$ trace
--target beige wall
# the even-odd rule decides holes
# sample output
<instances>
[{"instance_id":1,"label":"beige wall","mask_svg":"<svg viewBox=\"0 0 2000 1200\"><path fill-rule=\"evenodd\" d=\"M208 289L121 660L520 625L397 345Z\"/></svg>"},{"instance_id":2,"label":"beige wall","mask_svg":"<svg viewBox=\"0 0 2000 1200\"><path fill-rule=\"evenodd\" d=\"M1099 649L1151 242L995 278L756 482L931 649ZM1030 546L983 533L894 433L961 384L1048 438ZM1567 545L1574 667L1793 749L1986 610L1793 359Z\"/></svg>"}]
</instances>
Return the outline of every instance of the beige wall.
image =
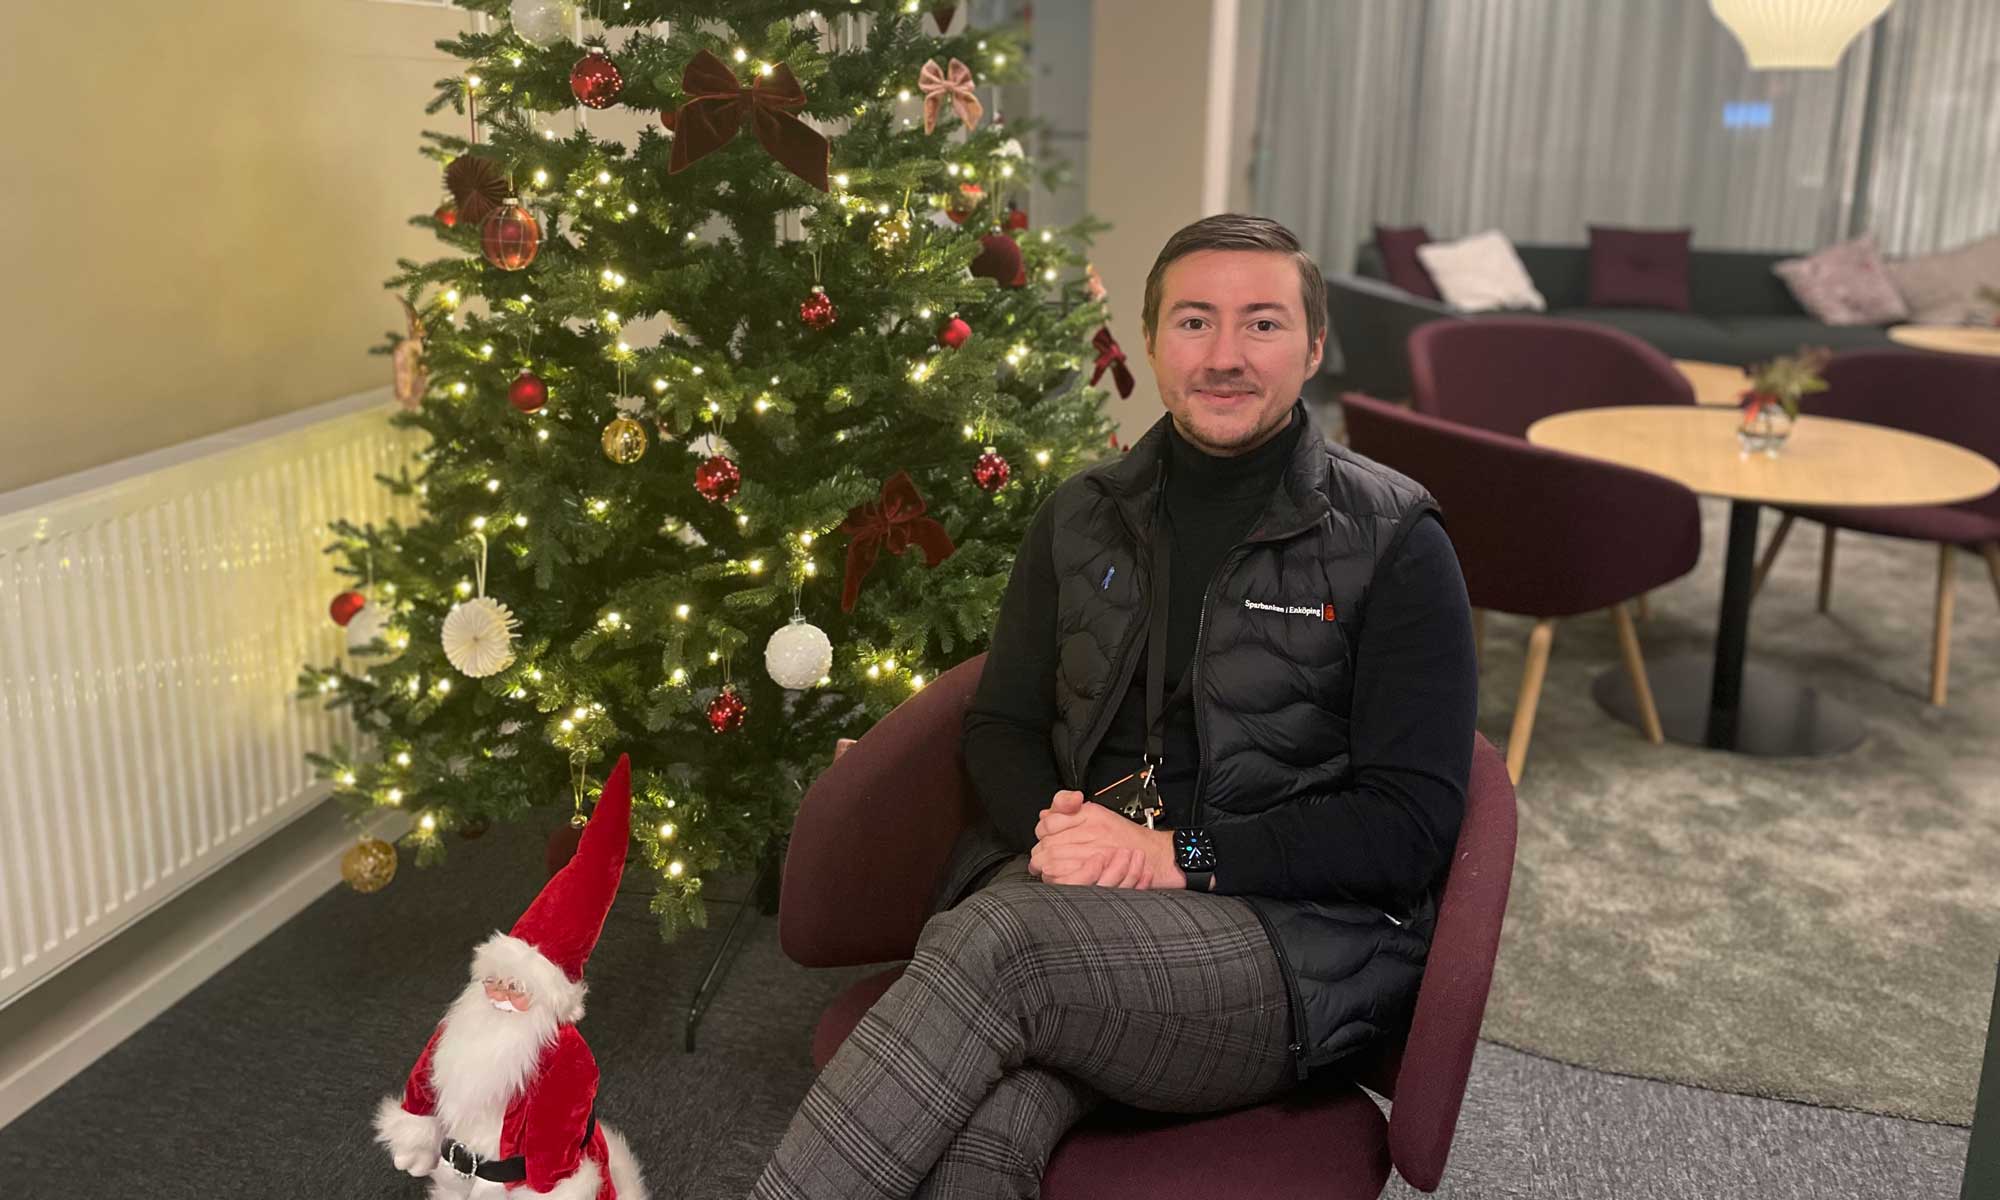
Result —
<instances>
[{"instance_id":1,"label":"beige wall","mask_svg":"<svg viewBox=\"0 0 2000 1200\"><path fill-rule=\"evenodd\" d=\"M1163 412L1153 376L1144 356L1142 301L1146 275L1165 240L1185 224L1226 207L1245 193L1230 187L1232 175L1239 172L1248 142L1239 130L1244 115L1235 112L1237 59L1233 45L1240 0L1094 0L1087 203L1091 214L1112 224L1093 247L1093 259L1110 293L1114 333L1128 354L1138 384L1131 399L1111 399L1109 410L1126 441L1140 435Z\"/></svg>"},{"instance_id":2,"label":"beige wall","mask_svg":"<svg viewBox=\"0 0 2000 1200\"><path fill-rule=\"evenodd\" d=\"M0 246L11 280L0 298L0 356L11 376L0 397L0 492L378 386L388 380L387 360L366 352L402 320L394 295L381 289L398 256L430 256L437 243L404 222L441 199L436 166L416 153L432 81L450 72L450 60L432 47L469 20L463 12L365 0L199 0L167 5L4 4L0 33L10 64L0 75L0 111L10 112L0 179Z\"/></svg>"}]
</instances>

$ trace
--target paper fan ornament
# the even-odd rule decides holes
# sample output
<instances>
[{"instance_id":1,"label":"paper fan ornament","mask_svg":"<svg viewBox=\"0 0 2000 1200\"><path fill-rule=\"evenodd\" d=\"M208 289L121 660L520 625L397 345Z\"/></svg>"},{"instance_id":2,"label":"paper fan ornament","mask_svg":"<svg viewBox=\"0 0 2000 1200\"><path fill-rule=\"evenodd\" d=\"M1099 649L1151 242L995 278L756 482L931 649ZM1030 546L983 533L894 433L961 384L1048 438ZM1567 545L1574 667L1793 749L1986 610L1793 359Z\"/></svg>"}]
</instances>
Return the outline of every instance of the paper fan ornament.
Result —
<instances>
[{"instance_id":1,"label":"paper fan ornament","mask_svg":"<svg viewBox=\"0 0 2000 1200\"><path fill-rule=\"evenodd\" d=\"M454 198L460 219L478 228L486 217L508 199L511 193L506 174L494 160L476 154L464 154L454 159L447 168L445 176L447 186Z\"/></svg>"},{"instance_id":2,"label":"paper fan ornament","mask_svg":"<svg viewBox=\"0 0 2000 1200\"><path fill-rule=\"evenodd\" d=\"M477 535L481 549L477 575L477 595L472 599L453 606L443 623L442 642L447 659L461 672L471 678L484 678L504 670L514 659L513 638L518 622L506 605L485 595L486 557L487 543L483 534Z\"/></svg>"}]
</instances>

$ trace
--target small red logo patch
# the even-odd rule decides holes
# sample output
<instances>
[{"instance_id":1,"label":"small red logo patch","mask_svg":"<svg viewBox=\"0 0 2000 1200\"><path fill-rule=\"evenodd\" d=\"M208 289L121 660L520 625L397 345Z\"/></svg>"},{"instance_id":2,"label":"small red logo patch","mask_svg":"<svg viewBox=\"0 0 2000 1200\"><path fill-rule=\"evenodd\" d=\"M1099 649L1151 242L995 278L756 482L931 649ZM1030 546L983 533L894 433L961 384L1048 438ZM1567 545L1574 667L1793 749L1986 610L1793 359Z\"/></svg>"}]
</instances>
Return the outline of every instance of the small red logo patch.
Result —
<instances>
[{"instance_id":1,"label":"small red logo patch","mask_svg":"<svg viewBox=\"0 0 2000 1200\"><path fill-rule=\"evenodd\" d=\"M1322 617L1324 622L1332 622L1337 620L1336 610L1334 604L1328 603L1323 606Z\"/></svg>"}]
</instances>

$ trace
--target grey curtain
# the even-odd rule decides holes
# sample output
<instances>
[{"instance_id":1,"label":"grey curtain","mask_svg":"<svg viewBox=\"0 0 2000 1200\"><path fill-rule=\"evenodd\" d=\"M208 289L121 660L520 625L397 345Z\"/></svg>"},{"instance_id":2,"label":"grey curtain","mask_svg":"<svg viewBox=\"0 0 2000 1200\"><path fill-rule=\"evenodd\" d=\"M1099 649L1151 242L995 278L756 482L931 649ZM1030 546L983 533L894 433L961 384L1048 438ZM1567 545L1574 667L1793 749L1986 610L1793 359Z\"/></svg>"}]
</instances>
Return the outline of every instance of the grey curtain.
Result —
<instances>
[{"instance_id":1,"label":"grey curtain","mask_svg":"<svg viewBox=\"0 0 2000 1200\"><path fill-rule=\"evenodd\" d=\"M1829 71L1751 72L1736 41L1697 0L1270 0L1252 188L1259 209L1291 225L1330 271L1346 270L1374 224L1424 224L1441 239L1497 228L1518 241L1583 242L1587 223L1691 228L1700 247L1808 250L1871 226L1892 255L1939 249L2000 228L2000 4L1988 0L1902 0Z\"/></svg>"}]
</instances>

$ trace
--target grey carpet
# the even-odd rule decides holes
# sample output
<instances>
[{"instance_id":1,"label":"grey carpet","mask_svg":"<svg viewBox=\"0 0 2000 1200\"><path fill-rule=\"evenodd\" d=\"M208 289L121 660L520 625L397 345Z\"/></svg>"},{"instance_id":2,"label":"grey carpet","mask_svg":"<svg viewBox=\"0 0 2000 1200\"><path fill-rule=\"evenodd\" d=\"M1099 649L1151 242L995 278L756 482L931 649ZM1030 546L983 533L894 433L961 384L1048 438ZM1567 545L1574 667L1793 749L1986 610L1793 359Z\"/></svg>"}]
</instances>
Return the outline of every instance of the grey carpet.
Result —
<instances>
[{"instance_id":1,"label":"grey carpet","mask_svg":"<svg viewBox=\"0 0 2000 1200\"><path fill-rule=\"evenodd\" d=\"M1566 1062L1756 1095L1961 1124L1970 1121L2000 941L2000 611L1983 562L1960 555L1949 707L1926 703L1936 547L1841 534L1831 616L1814 613L1819 527L1799 525L1751 614L1751 659L1781 665L1863 713L1870 739L1843 757L1780 761L1645 743L1591 700L1592 678L1620 661L1609 617L1581 617L1559 624L1520 796L1521 834L1513 894L1485 1030L1487 1037ZM1725 505L1705 500L1703 557L1694 574L1655 593L1640 633L1648 657L1712 649L1725 541ZM1488 621L1480 727L1502 745L1515 707L1529 622L1495 616Z\"/></svg>"},{"instance_id":2,"label":"grey carpet","mask_svg":"<svg viewBox=\"0 0 2000 1200\"><path fill-rule=\"evenodd\" d=\"M334 891L0 1133L0 1177L9 1200L277 1200L419 1200L421 1185L395 1173L369 1138L368 1117L378 1096L396 1089L438 1015L465 978L470 945L496 924L504 926L533 892L542 846L533 833L500 828L426 872L410 868L380 897ZM1866 1200L1954 1196L1967 1138L1959 1129L1718 1094L1589 1072L1488 1045L1478 1055L1443 1196L1658 1200L1724 1196ZM803 971L781 957L772 922L759 919L690 1056L681 1052L681 1016L712 930L670 947L658 944L640 894L622 896L591 965L592 995L584 1029L604 1069L601 1115L627 1132L660 1200L721 1200L744 1195L809 1084L808 1030L827 998L862 971ZM1392 1182L1390 1196L1417 1194Z\"/></svg>"}]
</instances>

